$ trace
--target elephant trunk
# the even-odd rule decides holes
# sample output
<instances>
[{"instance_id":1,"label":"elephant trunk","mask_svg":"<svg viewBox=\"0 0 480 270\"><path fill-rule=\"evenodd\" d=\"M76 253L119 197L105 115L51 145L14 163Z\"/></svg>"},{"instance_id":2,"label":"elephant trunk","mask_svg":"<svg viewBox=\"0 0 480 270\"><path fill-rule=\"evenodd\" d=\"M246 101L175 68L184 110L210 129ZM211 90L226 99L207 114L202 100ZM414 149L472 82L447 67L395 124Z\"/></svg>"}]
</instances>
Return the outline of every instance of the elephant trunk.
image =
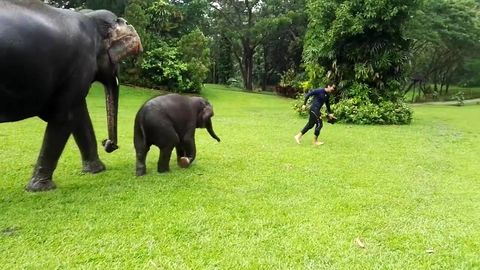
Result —
<instances>
[{"instance_id":1,"label":"elephant trunk","mask_svg":"<svg viewBox=\"0 0 480 270\"><path fill-rule=\"evenodd\" d=\"M220 141L220 139L215 133L212 126L212 122L210 118L206 123L206 128L211 137L218 141L219 143Z\"/></svg>"},{"instance_id":2,"label":"elephant trunk","mask_svg":"<svg viewBox=\"0 0 480 270\"><path fill-rule=\"evenodd\" d=\"M103 140L102 144L106 152L110 153L118 149L117 140L117 119L118 109L119 89L118 80L115 76L116 81L113 85L111 84L105 86L106 104L107 115L108 135L108 139Z\"/></svg>"}]
</instances>

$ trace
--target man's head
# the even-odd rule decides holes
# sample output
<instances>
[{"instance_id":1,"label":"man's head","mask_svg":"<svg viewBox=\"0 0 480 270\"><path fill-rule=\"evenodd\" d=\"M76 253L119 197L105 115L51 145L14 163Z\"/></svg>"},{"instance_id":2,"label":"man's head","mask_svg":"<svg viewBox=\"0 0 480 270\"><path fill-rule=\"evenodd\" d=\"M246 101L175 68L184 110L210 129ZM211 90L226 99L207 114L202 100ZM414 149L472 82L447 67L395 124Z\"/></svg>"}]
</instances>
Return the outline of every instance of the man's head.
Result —
<instances>
[{"instance_id":1,"label":"man's head","mask_svg":"<svg viewBox=\"0 0 480 270\"><path fill-rule=\"evenodd\" d=\"M330 93L336 90L336 85L335 83L331 83L326 85L328 86L325 88L325 91L329 93Z\"/></svg>"}]
</instances>

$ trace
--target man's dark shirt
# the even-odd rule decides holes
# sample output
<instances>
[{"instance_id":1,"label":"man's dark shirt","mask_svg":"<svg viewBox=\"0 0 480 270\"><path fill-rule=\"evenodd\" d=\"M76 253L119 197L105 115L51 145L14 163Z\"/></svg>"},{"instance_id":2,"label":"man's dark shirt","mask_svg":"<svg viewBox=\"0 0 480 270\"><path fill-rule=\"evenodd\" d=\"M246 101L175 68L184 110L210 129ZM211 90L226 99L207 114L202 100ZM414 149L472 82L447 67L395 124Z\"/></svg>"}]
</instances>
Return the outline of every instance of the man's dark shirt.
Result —
<instances>
[{"instance_id":1,"label":"man's dark shirt","mask_svg":"<svg viewBox=\"0 0 480 270\"><path fill-rule=\"evenodd\" d=\"M313 100L310 109L313 113L315 113L318 118L320 111L320 110L324 104L326 105L327 113L329 114L333 113L331 111L329 100L329 94L325 91L324 87L319 89L314 89L305 95L304 105L305 105L310 97L313 96Z\"/></svg>"}]
</instances>

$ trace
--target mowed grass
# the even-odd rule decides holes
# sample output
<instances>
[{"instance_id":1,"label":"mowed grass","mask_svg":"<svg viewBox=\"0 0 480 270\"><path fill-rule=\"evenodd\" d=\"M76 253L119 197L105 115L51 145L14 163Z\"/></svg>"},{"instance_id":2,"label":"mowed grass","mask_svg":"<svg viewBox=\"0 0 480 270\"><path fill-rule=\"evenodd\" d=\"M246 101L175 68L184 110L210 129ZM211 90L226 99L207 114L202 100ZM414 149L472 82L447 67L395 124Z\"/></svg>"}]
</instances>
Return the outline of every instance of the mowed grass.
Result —
<instances>
[{"instance_id":1,"label":"mowed grass","mask_svg":"<svg viewBox=\"0 0 480 270\"><path fill-rule=\"evenodd\" d=\"M56 190L42 193L28 193L22 190L31 175L42 140L45 123L37 119L0 124L0 266L4 269L274 269L480 269L480 106L415 106L414 122L408 126L385 126L325 125L320 138L326 143L319 147L312 146L313 130L306 134L301 145L294 144L293 137L307 121L292 113L290 100L275 96L229 91L220 86L208 85L202 94L215 106L214 129L223 142L218 143L204 130L197 130L197 160L189 169L179 169L172 157L171 172L162 175L156 172L157 148L152 148L148 157L147 176L134 177L133 120L138 109L144 101L159 92L125 87L121 89L119 120L119 150L109 155L100 149L100 155L109 170L97 175L82 174L80 156L72 138L67 145L55 172ZM87 99L98 142L107 137L103 90L96 84Z\"/></svg>"}]
</instances>

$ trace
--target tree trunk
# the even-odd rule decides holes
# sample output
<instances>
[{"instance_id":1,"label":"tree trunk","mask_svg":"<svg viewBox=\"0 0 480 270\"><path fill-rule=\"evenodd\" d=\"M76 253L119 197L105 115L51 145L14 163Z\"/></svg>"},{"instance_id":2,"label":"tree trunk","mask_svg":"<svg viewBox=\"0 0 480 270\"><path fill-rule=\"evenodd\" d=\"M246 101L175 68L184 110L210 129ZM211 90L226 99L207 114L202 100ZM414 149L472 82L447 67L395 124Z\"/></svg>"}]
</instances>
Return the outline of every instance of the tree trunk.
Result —
<instances>
[{"instance_id":1,"label":"tree trunk","mask_svg":"<svg viewBox=\"0 0 480 270\"><path fill-rule=\"evenodd\" d=\"M262 91L265 91L266 89L267 82L268 76L268 61L267 63L268 57L268 48L267 46L263 46L263 61L264 65L263 66L262 83Z\"/></svg>"},{"instance_id":2,"label":"tree trunk","mask_svg":"<svg viewBox=\"0 0 480 270\"><path fill-rule=\"evenodd\" d=\"M212 61L211 76L211 82L215 84L219 83L218 82L217 71L217 66L216 61Z\"/></svg>"},{"instance_id":3,"label":"tree trunk","mask_svg":"<svg viewBox=\"0 0 480 270\"><path fill-rule=\"evenodd\" d=\"M247 90L253 90L253 62L254 48L252 48L250 44L249 39L245 39L243 43L243 72L242 72L244 83L244 88Z\"/></svg>"},{"instance_id":4,"label":"tree trunk","mask_svg":"<svg viewBox=\"0 0 480 270\"><path fill-rule=\"evenodd\" d=\"M450 77L447 77L446 79L446 83L445 94L448 94L449 87L450 85Z\"/></svg>"},{"instance_id":5,"label":"tree trunk","mask_svg":"<svg viewBox=\"0 0 480 270\"><path fill-rule=\"evenodd\" d=\"M413 84L413 86L412 90L413 88L412 93L412 103L414 103L415 91L415 84Z\"/></svg>"}]
</instances>

